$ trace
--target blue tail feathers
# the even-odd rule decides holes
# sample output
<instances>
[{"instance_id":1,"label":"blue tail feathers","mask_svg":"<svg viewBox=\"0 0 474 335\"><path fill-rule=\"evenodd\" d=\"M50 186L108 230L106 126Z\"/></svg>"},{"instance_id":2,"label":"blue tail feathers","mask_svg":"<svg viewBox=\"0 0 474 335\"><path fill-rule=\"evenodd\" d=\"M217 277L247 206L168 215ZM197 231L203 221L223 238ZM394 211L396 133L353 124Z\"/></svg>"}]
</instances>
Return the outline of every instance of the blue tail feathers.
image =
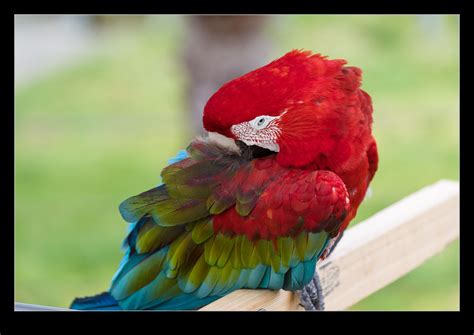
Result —
<instances>
[{"instance_id":1,"label":"blue tail feathers","mask_svg":"<svg viewBox=\"0 0 474 335\"><path fill-rule=\"evenodd\" d=\"M117 301L107 292L102 293L94 296L81 298L76 298L72 303L70 308L78 310L122 310Z\"/></svg>"},{"instance_id":2,"label":"blue tail feathers","mask_svg":"<svg viewBox=\"0 0 474 335\"><path fill-rule=\"evenodd\" d=\"M144 309L153 310L196 310L222 297L223 296L214 296L203 298L198 298L189 294L184 294L165 302L161 302L155 305L144 306ZM76 298L72 303L70 308L76 310L87 310L91 311L98 310L124 310L112 296L109 292L104 292L95 296L80 298Z\"/></svg>"}]
</instances>

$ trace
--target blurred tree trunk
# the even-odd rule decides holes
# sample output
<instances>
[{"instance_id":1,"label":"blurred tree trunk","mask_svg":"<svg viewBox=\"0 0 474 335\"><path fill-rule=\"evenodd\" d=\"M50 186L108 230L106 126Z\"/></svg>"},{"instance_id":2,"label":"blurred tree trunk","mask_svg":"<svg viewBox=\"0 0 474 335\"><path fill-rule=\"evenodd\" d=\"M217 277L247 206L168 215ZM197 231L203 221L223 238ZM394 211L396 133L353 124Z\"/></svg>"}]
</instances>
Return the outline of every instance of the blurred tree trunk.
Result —
<instances>
[{"instance_id":1,"label":"blurred tree trunk","mask_svg":"<svg viewBox=\"0 0 474 335\"><path fill-rule=\"evenodd\" d=\"M195 133L203 133L202 122L202 114L205 104L210 97L222 84L247 72L265 64L270 50L270 44L265 34L265 27L270 19L266 16L191 16L186 18L186 39L182 57L188 73L188 88L187 97L190 122Z\"/></svg>"}]
</instances>

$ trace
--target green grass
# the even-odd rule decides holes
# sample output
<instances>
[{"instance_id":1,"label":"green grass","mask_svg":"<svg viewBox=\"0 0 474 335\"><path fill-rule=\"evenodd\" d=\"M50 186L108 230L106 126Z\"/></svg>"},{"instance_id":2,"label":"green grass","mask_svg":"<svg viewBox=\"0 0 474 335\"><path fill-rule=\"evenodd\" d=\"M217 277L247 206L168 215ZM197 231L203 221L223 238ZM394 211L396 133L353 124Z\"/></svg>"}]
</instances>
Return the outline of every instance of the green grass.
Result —
<instances>
[{"instance_id":1,"label":"green grass","mask_svg":"<svg viewBox=\"0 0 474 335\"><path fill-rule=\"evenodd\" d=\"M66 307L74 297L88 295L106 290L122 256L120 245L127 229L118 212L118 204L127 197L159 184L159 173L168 159L185 146L191 136L187 120L184 85L187 81L178 57L182 39L182 18L159 18L157 25L139 27L129 26L110 36L100 52L78 64L17 90L15 120L15 301ZM457 17L443 17L444 29L440 35L431 38L423 33L413 16L285 16L268 28L274 47L270 60L293 48L305 48L336 58L342 58L364 70L363 88L372 95L374 106L374 132L378 141L380 165L372 186L374 195L362 204L354 224L424 186L441 179L459 179L459 33ZM356 305L353 310L450 310L459 308L459 244L455 243L414 271Z\"/></svg>"}]
</instances>

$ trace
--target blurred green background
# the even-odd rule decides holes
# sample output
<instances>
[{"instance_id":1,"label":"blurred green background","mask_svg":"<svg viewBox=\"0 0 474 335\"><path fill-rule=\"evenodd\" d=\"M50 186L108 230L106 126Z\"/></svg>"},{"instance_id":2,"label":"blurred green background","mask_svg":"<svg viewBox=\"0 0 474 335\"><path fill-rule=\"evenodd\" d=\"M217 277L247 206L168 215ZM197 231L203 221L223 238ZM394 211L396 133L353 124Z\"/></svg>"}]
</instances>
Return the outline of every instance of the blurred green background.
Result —
<instances>
[{"instance_id":1,"label":"blurred green background","mask_svg":"<svg viewBox=\"0 0 474 335\"><path fill-rule=\"evenodd\" d=\"M15 298L18 302L67 307L74 297L94 294L106 290L122 256L120 246L128 227L118 212L118 203L159 183L159 174L169 158L186 146L191 136L185 101L187 79L179 56L185 31L184 16L157 16L144 21L123 19L100 31L100 47L73 63L17 86L15 96ZM422 17L418 16L303 16L276 16L266 29L273 46L267 62L294 48L304 48L335 58L347 59L349 64L363 68L363 88L372 96L374 107L374 132L378 142L380 165L372 185L373 195L362 204L354 224L424 186L442 179L459 180L459 16ZM354 306L351 310L459 310L459 242L455 243L417 269Z\"/></svg>"}]
</instances>

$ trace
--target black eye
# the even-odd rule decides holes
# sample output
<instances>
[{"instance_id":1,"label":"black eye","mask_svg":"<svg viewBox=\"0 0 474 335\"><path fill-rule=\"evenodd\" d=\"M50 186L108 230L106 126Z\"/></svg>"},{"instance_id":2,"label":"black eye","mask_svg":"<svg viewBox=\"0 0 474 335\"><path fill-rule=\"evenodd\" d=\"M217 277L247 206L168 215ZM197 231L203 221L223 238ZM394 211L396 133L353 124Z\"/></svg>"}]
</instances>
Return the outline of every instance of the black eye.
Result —
<instances>
[{"instance_id":1,"label":"black eye","mask_svg":"<svg viewBox=\"0 0 474 335\"><path fill-rule=\"evenodd\" d=\"M260 118L257 122L257 126L262 126L264 124L265 120L265 118Z\"/></svg>"}]
</instances>

